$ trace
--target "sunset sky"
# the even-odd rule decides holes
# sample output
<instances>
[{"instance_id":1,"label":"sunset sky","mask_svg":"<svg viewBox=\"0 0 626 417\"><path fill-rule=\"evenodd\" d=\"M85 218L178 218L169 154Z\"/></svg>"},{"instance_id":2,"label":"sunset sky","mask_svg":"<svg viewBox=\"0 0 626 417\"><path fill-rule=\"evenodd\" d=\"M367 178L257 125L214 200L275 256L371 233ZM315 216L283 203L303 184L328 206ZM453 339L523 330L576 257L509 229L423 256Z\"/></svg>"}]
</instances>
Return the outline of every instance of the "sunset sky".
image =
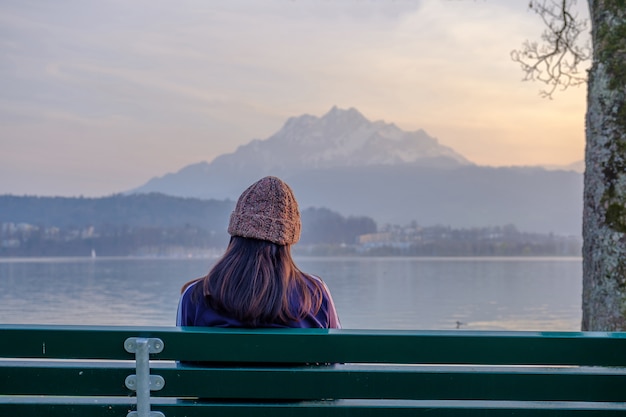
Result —
<instances>
[{"instance_id":1,"label":"sunset sky","mask_svg":"<svg viewBox=\"0 0 626 417\"><path fill-rule=\"evenodd\" d=\"M528 9L528 1L466 0L228 0L111 0L92 2L74 0L3 0L0 4L0 194L31 195L104 196L134 188L153 178L232 151L255 138L265 139L280 129L288 117L306 114L322 116L333 106L358 109L367 119L392 122L405 130L421 129L474 162L483 165L567 164L584 159L585 86L558 93L552 101L540 97L541 84L520 81L524 75L508 55L527 39L538 40L543 29L541 20ZM586 1L576 7L586 16Z\"/></svg>"}]
</instances>

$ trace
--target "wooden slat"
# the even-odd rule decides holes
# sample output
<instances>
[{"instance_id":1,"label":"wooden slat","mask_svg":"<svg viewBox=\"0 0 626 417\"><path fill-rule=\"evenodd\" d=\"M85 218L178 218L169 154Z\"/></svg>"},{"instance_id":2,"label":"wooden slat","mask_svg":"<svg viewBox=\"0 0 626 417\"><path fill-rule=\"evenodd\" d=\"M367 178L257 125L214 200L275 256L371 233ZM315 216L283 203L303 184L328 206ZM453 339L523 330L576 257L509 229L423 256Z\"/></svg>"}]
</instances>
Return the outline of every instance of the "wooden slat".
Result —
<instances>
[{"instance_id":1,"label":"wooden slat","mask_svg":"<svg viewBox=\"0 0 626 417\"><path fill-rule=\"evenodd\" d=\"M469 402L409 401L345 400L335 401L288 403L203 403L183 402L153 405L151 410L163 412L167 417L291 417L295 415L302 417L347 417L402 417L415 416L438 417L567 417L622 417L626 411L626 405L619 403L546 403L542 404L509 402ZM27 399L7 401L0 396L0 416L74 417L101 417L124 416L133 408L126 403L112 402L97 402L69 403L65 401L51 401L43 406L31 402Z\"/></svg>"},{"instance_id":2,"label":"wooden slat","mask_svg":"<svg viewBox=\"0 0 626 417\"><path fill-rule=\"evenodd\" d=\"M330 330L314 329L288 330L247 330L161 327L143 328L95 326L24 326L0 325L0 358L67 358L132 359L132 355L124 351L122 344L127 337L159 337L165 342L165 348L158 359L201 361L297 363L333 362L451 364L515 365L522 364L613 366L626 366L626 333L574 332L508 332L440 331Z\"/></svg>"},{"instance_id":3,"label":"wooden slat","mask_svg":"<svg viewBox=\"0 0 626 417\"><path fill-rule=\"evenodd\" d=\"M364 366L339 365L334 367L310 367L303 369L262 368L255 370L233 368L201 370L174 371L172 377L177 377L175 389L168 390L167 381L171 378L169 372L153 371L164 376L166 380L166 387L160 395L182 396L186 394L206 398L232 398L309 399L331 398L354 399L374 399L378 398L424 400L432 399L445 400L461 400L580 401L626 401L626 370L584 373L574 369L534 369L479 367L418 367Z\"/></svg>"},{"instance_id":4,"label":"wooden slat","mask_svg":"<svg viewBox=\"0 0 626 417\"><path fill-rule=\"evenodd\" d=\"M425 400L429 399L472 400L567 401L626 401L626 369L534 368L446 366L403 366L355 365L255 368L207 368L177 367L173 365L154 365L151 371L152 375L160 375L166 380L164 389L151 393L156 397L191 397L229 399L284 399L311 400L329 398L358 399L402 399ZM124 396L132 393L124 387L124 379L135 371L128 364L118 365L80 363L58 364L18 363L0 361L0 392L6 395L99 396Z\"/></svg>"},{"instance_id":5,"label":"wooden slat","mask_svg":"<svg viewBox=\"0 0 626 417\"><path fill-rule=\"evenodd\" d=\"M124 382L127 376L136 373L134 361L126 364L104 363L96 364L84 362L51 362L45 363L38 361L0 361L0 395L25 395L70 396L74 397L83 396L129 396L135 394L130 390L126 388Z\"/></svg>"}]
</instances>

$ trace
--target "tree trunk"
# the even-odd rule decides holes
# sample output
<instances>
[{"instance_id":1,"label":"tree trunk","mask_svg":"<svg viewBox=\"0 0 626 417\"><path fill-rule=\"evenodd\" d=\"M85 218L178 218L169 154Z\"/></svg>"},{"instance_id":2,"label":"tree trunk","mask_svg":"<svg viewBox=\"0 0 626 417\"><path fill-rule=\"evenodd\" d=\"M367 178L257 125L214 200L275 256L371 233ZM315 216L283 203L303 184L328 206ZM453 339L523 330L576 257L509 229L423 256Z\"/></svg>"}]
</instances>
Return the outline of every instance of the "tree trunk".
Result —
<instances>
[{"instance_id":1,"label":"tree trunk","mask_svg":"<svg viewBox=\"0 0 626 417\"><path fill-rule=\"evenodd\" d=\"M626 24L626 0L588 0L592 27L593 61L589 76L586 123L586 145L585 158L583 232L583 306L582 329L597 331L626 331Z\"/></svg>"}]
</instances>

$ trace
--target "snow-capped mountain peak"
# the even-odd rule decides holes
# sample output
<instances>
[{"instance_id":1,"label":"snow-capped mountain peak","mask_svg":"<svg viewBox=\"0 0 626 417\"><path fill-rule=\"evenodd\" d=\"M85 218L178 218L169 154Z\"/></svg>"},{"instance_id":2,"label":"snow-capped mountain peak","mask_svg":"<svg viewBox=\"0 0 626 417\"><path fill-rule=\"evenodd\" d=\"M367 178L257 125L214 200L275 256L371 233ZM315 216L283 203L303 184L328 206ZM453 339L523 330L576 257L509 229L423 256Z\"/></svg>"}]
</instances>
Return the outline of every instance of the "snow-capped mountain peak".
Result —
<instances>
[{"instance_id":1,"label":"snow-capped mountain peak","mask_svg":"<svg viewBox=\"0 0 626 417\"><path fill-rule=\"evenodd\" d=\"M440 167L459 167L473 164L450 148L439 144L437 140L422 130L410 132L404 131L393 124L382 121L371 122L353 107L346 110L335 107L321 117L306 114L288 119L280 130L266 139L256 139L237 148L234 152L217 157L211 162L202 162L184 167L178 172L151 179L144 185L132 191L137 192L150 192L176 189L175 194L182 194L199 178L205 178L206 193L215 197L228 196L244 184L262 175L292 176L305 171L322 170L337 168L365 168L379 166L393 167L407 164L419 166Z\"/></svg>"},{"instance_id":2,"label":"snow-capped mountain peak","mask_svg":"<svg viewBox=\"0 0 626 417\"><path fill-rule=\"evenodd\" d=\"M471 163L461 155L446 147L439 144L437 140L422 130L411 132L403 131L395 125L381 121L371 122L354 108L344 110L335 106L323 116L318 117L307 114L289 119L279 131L265 140L257 140L238 148L235 153L222 156L226 158L253 158L267 169L304 169L349 166L391 165L405 163L416 163L438 159L448 164L466 165Z\"/></svg>"}]
</instances>

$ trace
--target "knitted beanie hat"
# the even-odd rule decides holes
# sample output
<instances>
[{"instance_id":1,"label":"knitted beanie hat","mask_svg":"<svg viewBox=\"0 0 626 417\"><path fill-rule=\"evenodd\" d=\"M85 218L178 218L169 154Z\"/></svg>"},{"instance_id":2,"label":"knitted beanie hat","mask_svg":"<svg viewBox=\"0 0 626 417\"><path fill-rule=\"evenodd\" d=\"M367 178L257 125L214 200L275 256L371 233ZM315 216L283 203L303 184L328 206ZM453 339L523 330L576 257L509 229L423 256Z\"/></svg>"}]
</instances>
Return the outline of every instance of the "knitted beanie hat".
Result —
<instances>
[{"instance_id":1,"label":"knitted beanie hat","mask_svg":"<svg viewBox=\"0 0 626 417\"><path fill-rule=\"evenodd\" d=\"M261 179L250 186L240 196L234 210L231 214L228 230L229 235L270 241L280 245L290 245L295 243L300 239L301 223L297 202L290 187L277 177L269 176Z\"/></svg>"}]
</instances>

